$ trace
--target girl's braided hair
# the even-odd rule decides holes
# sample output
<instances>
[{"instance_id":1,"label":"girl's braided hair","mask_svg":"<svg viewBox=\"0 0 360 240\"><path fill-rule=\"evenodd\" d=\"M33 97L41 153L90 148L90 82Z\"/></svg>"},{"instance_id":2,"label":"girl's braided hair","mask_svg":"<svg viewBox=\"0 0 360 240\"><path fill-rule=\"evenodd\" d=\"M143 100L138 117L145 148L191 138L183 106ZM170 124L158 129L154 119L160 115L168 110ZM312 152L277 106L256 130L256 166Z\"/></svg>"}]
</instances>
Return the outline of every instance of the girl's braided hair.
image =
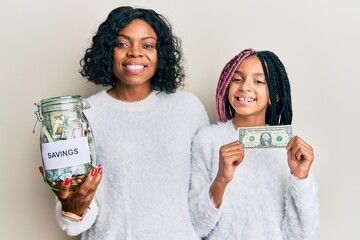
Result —
<instances>
[{"instance_id":1,"label":"girl's braided hair","mask_svg":"<svg viewBox=\"0 0 360 240\"><path fill-rule=\"evenodd\" d=\"M273 125L287 125L292 123L292 115L291 92L289 79L284 66L278 57L272 51L256 51L252 49L245 49L234 57L226 64L221 73L218 83L216 93L216 112L218 121L223 122L233 118L235 113L234 109L230 104L228 97L228 91L229 85L233 77L235 71L242 62L248 57L254 55L258 57L261 63L267 83L270 97L271 104L267 107L266 114L266 124Z\"/></svg>"}]
</instances>

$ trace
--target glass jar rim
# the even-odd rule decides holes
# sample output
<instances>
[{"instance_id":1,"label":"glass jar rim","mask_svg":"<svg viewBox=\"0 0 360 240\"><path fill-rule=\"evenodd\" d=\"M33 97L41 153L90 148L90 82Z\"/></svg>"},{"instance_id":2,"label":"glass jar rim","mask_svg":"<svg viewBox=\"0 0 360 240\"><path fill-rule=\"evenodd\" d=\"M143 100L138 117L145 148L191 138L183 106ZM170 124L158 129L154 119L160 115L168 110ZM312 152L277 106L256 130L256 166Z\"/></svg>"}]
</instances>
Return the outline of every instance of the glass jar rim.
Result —
<instances>
[{"instance_id":1,"label":"glass jar rim","mask_svg":"<svg viewBox=\"0 0 360 240\"><path fill-rule=\"evenodd\" d=\"M79 95L63 95L65 96L61 96L46 98L41 100L40 103L41 105L46 104L48 104L60 101L75 100L81 100L81 96Z\"/></svg>"},{"instance_id":2,"label":"glass jar rim","mask_svg":"<svg viewBox=\"0 0 360 240\"><path fill-rule=\"evenodd\" d=\"M45 114L53 112L74 111L82 111L85 109L91 108L87 100L82 98L80 95L65 95L63 96L54 97L42 99L39 103L33 103L37 106L37 110L35 111L34 112L36 116L37 120L36 121L33 129L33 133L35 133L35 129L38 122L42 122L44 119L43 114Z\"/></svg>"},{"instance_id":3,"label":"glass jar rim","mask_svg":"<svg viewBox=\"0 0 360 240\"><path fill-rule=\"evenodd\" d=\"M79 95L65 95L63 96L54 97L43 99L41 100L39 106L39 112L43 113L47 112L60 111L65 111L73 109L74 110L81 110L89 108L89 106L88 102Z\"/></svg>"}]
</instances>

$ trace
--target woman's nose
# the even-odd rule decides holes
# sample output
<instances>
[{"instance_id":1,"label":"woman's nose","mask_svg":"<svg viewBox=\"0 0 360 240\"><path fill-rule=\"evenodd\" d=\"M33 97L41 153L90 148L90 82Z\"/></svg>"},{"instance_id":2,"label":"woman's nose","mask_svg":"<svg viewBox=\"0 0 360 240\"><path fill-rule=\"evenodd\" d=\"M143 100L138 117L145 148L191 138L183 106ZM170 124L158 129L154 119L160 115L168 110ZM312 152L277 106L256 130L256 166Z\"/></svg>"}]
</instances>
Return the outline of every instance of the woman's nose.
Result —
<instances>
[{"instance_id":1,"label":"woman's nose","mask_svg":"<svg viewBox=\"0 0 360 240\"><path fill-rule=\"evenodd\" d=\"M144 54L142 54L142 50L141 46L140 46L136 44L133 44L135 45L131 45L128 49L128 51L127 55L131 57L140 57Z\"/></svg>"}]
</instances>

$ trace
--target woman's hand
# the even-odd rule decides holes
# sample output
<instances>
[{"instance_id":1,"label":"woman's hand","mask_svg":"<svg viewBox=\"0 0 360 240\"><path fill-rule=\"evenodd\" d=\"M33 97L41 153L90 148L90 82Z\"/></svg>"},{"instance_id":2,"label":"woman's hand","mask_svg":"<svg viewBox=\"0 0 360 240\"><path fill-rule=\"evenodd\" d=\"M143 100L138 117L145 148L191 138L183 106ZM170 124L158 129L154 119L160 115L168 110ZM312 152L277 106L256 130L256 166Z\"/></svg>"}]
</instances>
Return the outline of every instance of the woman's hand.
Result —
<instances>
[{"instance_id":1,"label":"woman's hand","mask_svg":"<svg viewBox=\"0 0 360 240\"><path fill-rule=\"evenodd\" d=\"M102 176L102 167L100 164L98 168L93 168L91 172L90 172L85 180L80 187L75 190L70 190L71 182L68 177L61 185L58 191L54 191L54 192L62 205L62 210L64 211L73 213L81 217L88 208L95 194L97 188L101 180ZM44 172L41 166L39 169L42 174Z\"/></svg>"},{"instance_id":2,"label":"woman's hand","mask_svg":"<svg viewBox=\"0 0 360 240\"><path fill-rule=\"evenodd\" d=\"M298 178L303 179L307 177L311 166L314 159L314 155L312 147L309 145L299 137L297 136L296 136L291 139L287 146L288 163L292 174Z\"/></svg>"}]
</instances>

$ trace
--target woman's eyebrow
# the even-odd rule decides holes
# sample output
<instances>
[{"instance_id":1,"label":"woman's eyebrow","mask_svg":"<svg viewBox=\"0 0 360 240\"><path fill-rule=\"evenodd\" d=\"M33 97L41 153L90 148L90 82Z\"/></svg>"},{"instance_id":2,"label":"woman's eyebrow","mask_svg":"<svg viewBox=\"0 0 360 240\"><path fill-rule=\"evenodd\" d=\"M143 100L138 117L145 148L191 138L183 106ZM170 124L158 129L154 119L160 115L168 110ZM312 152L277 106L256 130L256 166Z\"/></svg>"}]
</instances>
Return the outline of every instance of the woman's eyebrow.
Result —
<instances>
[{"instance_id":1,"label":"woman's eyebrow","mask_svg":"<svg viewBox=\"0 0 360 240\"><path fill-rule=\"evenodd\" d=\"M152 36L147 36L142 38L141 39L141 40L154 39L156 42L157 40L158 39ZM122 34L119 34L116 36L126 38L128 40L130 40L130 37L126 35Z\"/></svg>"}]
</instances>

